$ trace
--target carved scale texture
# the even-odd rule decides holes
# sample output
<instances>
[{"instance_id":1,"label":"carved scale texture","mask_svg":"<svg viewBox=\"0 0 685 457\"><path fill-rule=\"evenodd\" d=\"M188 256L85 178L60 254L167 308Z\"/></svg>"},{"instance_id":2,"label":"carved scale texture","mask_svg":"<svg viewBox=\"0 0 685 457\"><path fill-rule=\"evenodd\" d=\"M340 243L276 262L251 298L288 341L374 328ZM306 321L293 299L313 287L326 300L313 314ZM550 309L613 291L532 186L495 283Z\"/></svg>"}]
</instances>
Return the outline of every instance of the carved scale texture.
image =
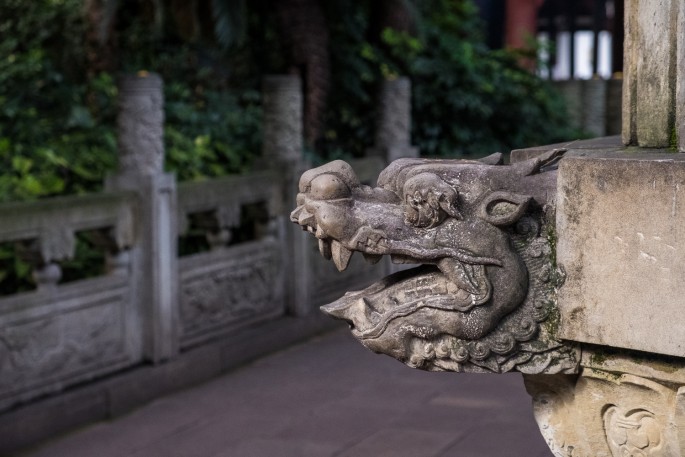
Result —
<instances>
[{"instance_id":1,"label":"carved scale texture","mask_svg":"<svg viewBox=\"0 0 685 457\"><path fill-rule=\"evenodd\" d=\"M546 207L545 211L526 215L512 228L507 229L513 245L527 267L529 278L528 293L523 303L515 310L503 319L495 329L483 338L471 341L444 334L436 338L425 339L416 337L410 342L413 354L406 363L411 366L430 371L483 372L501 373L511 371L519 371L527 374L548 373L575 373L577 369L578 354L576 348L563 344L554 337L559 314L556 305L556 290L563 281L563 272L554 269L552 258L553 247L548 234L552 233L554 211L552 207Z\"/></svg>"}]
</instances>

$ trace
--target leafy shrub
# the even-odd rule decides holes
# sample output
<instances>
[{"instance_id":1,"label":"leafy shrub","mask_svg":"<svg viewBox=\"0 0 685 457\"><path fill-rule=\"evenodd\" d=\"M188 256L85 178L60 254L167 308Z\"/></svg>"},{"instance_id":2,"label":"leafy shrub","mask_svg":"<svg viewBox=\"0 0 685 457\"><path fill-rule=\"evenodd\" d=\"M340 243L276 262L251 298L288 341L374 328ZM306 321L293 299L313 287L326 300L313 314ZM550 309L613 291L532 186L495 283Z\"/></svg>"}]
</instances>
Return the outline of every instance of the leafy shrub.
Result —
<instances>
[{"instance_id":1,"label":"leafy shrub","mask_svg":"<svg viewBox=\"0 0 685 457\"><path fill-rule=\"evenodd\" d=\"M367 17L358 9L353 14L336 9L332 33L335 92L331 96L326 139L322 152L329 157L336 157L347 151L356 156L362 155L373 139L374 95L381 80L406 75L412 79L412 140L424 156L458 157L468 155L477 155L566 140L579 135L568 128L562 99L551 86L520 65L521 55L507 50L489 50L481 38L479 21L474 4L468 1L436 0L414 1L418 14L419 31L416 37L391 29L382 32L383 46L375 46L366 41L365 32L369 25Z\"/></svg>"},{"instance_id":2,"label":"leafy shrub","mask_svg":"<svg viewBox=\"0 0 685 457\"><path fill-rule=\"evenodd\" d=\"M82 14L82 0L0 0L0 111L0 201L23 200L54 195L100 191L105 174L116 167L116 76L103 71L87 79L85 51L82 43L86 28ZM146 69L159 72L165 80L166 118L165 138L168 170L176 173L181 181L244 172L260 149L261 109L259 93L252 87L238 93L227 90L224 77L216 70L216 59L190 44L151 39L141 22L131 21L125 33L120 33L123 46L129 46L121 64L124 70Z\"/></svg>"}]
</instances>

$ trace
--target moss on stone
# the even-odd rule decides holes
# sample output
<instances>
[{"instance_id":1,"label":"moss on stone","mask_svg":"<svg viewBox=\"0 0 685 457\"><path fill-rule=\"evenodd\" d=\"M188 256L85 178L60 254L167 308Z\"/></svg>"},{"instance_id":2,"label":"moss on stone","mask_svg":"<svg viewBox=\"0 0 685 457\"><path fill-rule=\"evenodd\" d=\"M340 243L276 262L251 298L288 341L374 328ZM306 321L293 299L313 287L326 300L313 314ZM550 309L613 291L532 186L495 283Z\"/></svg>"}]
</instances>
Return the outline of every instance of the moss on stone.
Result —
<instances>
[{"instance_id":1,"label":"moss on stone","mask_svg":"<svg viewBox=\"0 0 685 457\"><path fill-rule=\"evenodd\" d=\"M553 302L549 302L546 306L548 307L548 316L544 323L545 329L551 338L557 339L557 335L559 330L560 322L560 313L556 306Z\"/></svg>"},{"instance_id":2,"label":"moss on stone","mask_svg":"<svg viewBox=\"0 0 685 457\"><path fill-rule=\"evenodd\" d=\"M677 130L675 125L673 125L671 129L669 141L669 149L674 152L678 152L678 146L679 142Z\"/></svg>"},{"instance_id":3,"label":"moss on stone","mask_svg":"<svg viewBox=\"0 0 685 457\"><path fill-rule=\"evenodd\" d=\"M606 361L608 359L608 355L605 352L601 351L595 351L590 357L590 363L593 365L603 365Z\"/></svg>"},{"instance_id":4,"label":"moss on stone","mask_svg":"<svg viewBox=\"0 0 685 457\"><path fill-rule=\"evenodd\" d=\"M557 242L557 234L553 223L547 223L545 228L547 240L549 244L550 248L550 261L554 270L556 270L557 264L557 256L556 252Z\"/></svg>"},{"instance_id":5,"label":"moss on stone","mask_svg":"<svg viewBox=\"0 0 685 457\"><path fill-rule=\"evenodd\" d=\"M595 377L602 378L608 381L613 382L618 382L621 376L622 375L612 372L611 372L600 370L593 370L593 374Z\"/></svg>"}]
</instances>

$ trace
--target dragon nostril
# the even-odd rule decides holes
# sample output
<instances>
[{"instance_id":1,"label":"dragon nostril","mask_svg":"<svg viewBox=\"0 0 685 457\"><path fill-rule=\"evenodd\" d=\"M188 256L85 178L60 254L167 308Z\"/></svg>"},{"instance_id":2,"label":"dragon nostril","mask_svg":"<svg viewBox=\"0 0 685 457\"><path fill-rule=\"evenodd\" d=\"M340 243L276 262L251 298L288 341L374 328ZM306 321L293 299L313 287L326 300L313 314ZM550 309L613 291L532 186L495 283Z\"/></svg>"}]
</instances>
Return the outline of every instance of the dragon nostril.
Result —
<instances>
[{"instance_id":1,"label":"dragon nostril","mask_svg":"<svg viewBox=\"0 0 685 457\"><path fill-rule=\"evenodd\" d=\"M299 214L297 219L297 223L304 226L305 225L315 225L315 220L314 215L310 213L303 208Z\"/></svg>"},{"instance_id":2,"label":"dragon nostril","mask_svg":"<svg viewBox=\"0 0 685 457\"><path fill-rule=\"evenodd\" d=\"M299 223L299 219L303 210L303 206L298 206L296 209L291 212L290 217L291 222L298 223Z\"/></svg>"}]
</instances>

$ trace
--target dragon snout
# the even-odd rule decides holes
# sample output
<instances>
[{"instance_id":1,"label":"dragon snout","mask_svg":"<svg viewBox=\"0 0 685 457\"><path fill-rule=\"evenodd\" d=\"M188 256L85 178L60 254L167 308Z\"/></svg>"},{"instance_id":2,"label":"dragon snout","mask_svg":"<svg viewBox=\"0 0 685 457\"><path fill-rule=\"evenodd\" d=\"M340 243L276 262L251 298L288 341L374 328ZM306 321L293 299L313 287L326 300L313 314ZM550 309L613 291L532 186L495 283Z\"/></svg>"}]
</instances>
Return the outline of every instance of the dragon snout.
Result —
<instances>
[{"instance_id":1,"label":"dragon snout","mask_svg":"<svg viewBox=\"0 0 685 457\"><path fill-rule=\"evenodd\" d=\"M302 226L306 229L306 227L311 227L315 228L316 224L315 216L306 210L304 205L299 206L291 213L290 218L291 221Z\"/></svg>"}]
</instances>

